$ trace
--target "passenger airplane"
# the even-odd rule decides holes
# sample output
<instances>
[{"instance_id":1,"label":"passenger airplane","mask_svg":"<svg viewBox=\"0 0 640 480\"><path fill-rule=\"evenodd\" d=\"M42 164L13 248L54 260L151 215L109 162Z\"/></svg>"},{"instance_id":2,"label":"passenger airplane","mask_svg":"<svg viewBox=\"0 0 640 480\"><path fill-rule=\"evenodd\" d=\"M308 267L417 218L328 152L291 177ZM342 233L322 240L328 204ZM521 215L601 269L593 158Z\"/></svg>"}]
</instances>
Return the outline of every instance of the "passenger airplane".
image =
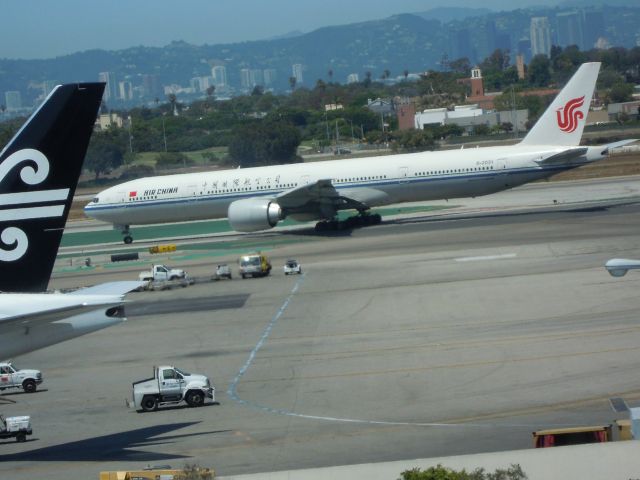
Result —
<instances>
[{"instance_id":1,"label":"passenger airplane","mask_svg":"<svg viewBox=\"0 0 640 480\"><path fill-rule=\"evenodd\" d=\"M160 223L228 217L231 226L237 231L249 232L272 228L283 218L305 221L320 220L315 229L320 230L378 223L382 220L378 214L368 214L371 207L397 203L486 195L550 176L604 158L613 144L595 147L583 147L579 145L599 70L600 63L586 63L581 66L525 138L517 145L406 154L392 156L261 167L213 172L150 177L127 182L102 191L84 209L88 216L114 224L114 228L122 229L125 244L133 242L129 225ZM344 222L336 221L337 211L355 209L360 214Z\"/></svg>"},{"instance_id":2,"label":"passenger airplane","mask_svg":"<svg viewBox=\"0 0 640 480\"><path fill-rule=\"evenodd\" d=\"M0 290L4 292L44 292L47 287L104 89L103 82L57 86L0 153ZM5 359L91 332L124 321L123 295L138 286L141 282L112 282L67 294L55 293L0 293L0 359Z\"/></svg>"}]
</instances>

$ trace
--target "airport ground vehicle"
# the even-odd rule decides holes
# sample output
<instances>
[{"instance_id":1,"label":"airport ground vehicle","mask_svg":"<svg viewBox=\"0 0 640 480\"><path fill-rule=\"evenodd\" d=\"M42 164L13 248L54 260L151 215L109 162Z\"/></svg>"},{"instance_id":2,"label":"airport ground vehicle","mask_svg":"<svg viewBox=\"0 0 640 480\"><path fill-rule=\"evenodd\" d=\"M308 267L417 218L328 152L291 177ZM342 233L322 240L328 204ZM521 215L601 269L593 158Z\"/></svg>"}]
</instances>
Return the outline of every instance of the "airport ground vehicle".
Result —
<instances>
[{"instance_id":1,"label":"airport ground vehicle","mask_svg":"<svg viewBox=\"0 0 640 480\"><path fill-rule=\"evenodd\" d=\"M101 471L98 480L169 480L184 479L189 474L193 474L193 477L189 476L188 478L197 478L201 480L212 480L215 476L215 471L209 468L195 467L189 468L189 472L185 469L181 470L172 468L168 465L162 466L153 466L145 468L141 470L119 471Z\"/></svg>"},{"instance_id":2,"label":"airport ground vehicle","mask_svg":"<svg viewBox=\"0 0 640 480\"><path fill-rule=\"evenodd\" d=\"M241 256L239 260L239 266L240 274L243 279L249 276L254 277L268 276L272 268L271 264L267 256L259 252Z\"/></svg>"},{"instance_id":3,"label":"airport ground vehicle","mask_svg":"<svg viewBox=\"0 0 640 480\"><path fill-rule=\"evenodd\" d=\"M176 406L185 403L192 407L203 406L208 399L215 402L215 389L211 384L208 378L204 375L187 373L173 366L154 367L154 377L133 383L133 406L138 411L153 411L162 406Z\"/></svg>"},{"instance_id":4,"label":"airport ground vehicle","mask_svg":"<svg viewBox=\"0 0 640 480\"><path fill-rule=\"evenodd\" d=\"M295 259L288 259L285 263L284 267L283 267L285 276L286 275L293 274L300 274L302 273L301 266Z\"/></svg>"},{"instance_id":5,"label":"airport ground vehicle","mask_svg":"<svg viewBox=\"0 0 640 480\"><path fill-rule=\"evenodd\" d=\"M590 443L599 443L612 441L612 425L598 425L596 426L589 426L564 428L541 430L533 432L533 442L535 448L542 448Z\"/></svg>"},{"instance_id":6,"label":"airport ground vehicle","mask_svg":"<svg viewBox=\"0 0 640 480\"><path fill-rule=\"evenodd\" d=\"M231 268L226 264L219 264L216 268L214 279L217 280L224 279L222 278L232 279L232 275Z\"/></svg>"},{"instance_id":7,"label":"airport ground vehicle","mask_svg":"<svg viewBox=\"0 0 640 480\"><path fill-rule=\"evenodd\" d=\"M5 417L0 415L0 439L15 438L17 442L25 442L27 435L32 435L32 430L30 422L30 416Z\"/></svg>"},{"instance_id":8,"label":"airport ground vehicle","mask_svg":"<svg viewBox=\"0 0 640 480\"><path fill-rule=\"evenodd\" d=\"M169 267L165 265L153 265L149 271L141 272L139 275L139 281L162 281L182 279L186 277L187 273L181 269L176 269Z\"/></svg>"},{"instance_id":9,"label":"airport ground vehicle","mask_svg":"<svg viewBox=\"0 0 640 480\"><path fill-rule=\"evenodd\" d=\"M30 393L35 392L38 385L42 383L43 379L40 371L31 369L17 369L10 363L0 362L0 390L3 390L11 388L22 388L25 392Z\"/></svg>"}]
</instances>

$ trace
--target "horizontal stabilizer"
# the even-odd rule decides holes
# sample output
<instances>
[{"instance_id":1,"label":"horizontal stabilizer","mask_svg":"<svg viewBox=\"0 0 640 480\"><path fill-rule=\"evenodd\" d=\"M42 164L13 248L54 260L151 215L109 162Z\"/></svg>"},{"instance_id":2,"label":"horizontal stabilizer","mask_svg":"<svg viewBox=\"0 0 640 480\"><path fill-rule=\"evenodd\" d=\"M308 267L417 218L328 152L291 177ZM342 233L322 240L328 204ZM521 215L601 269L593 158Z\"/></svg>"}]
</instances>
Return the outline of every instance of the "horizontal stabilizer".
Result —
<instances>
[{"instance_id":1,"label":"horizontal stabilizer","mask_svg":"<svg viewBox=\"0 0 640 480\"><path fill-rule=\"evenodd\" d=\"M612 149L621 147L635 142L639 140L637 139L625 139L627 140L623 140L615 142L614 142L604 145L604 149L602 152L603 156L609 154Z\"/></svg>"},{"instance_id":2,"label":"horizontal stabilizer","mask_svg":"<svg viewBox=\"0 0 640 480\"><path fill-rule=\"evenodd\" d=\"M540 160L535 161L540 165L557 165L566 163L570 163L571 161L584 156L588 151L588 147L581 147L564 151L545 158Z\"/></svg>"}]
</instances>

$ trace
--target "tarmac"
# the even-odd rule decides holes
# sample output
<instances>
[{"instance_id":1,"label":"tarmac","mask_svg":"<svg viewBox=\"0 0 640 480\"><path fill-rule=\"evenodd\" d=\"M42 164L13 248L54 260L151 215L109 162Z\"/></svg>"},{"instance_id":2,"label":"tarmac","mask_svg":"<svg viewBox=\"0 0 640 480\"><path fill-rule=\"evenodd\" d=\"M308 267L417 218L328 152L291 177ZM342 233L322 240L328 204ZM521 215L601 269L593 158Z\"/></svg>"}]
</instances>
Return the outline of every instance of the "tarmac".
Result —
<instances>
[{"instance_id":1,"label":"tarmac","mask_svg":"<svg viewBox=\"0 0 640 480\"><path fill-rule=\"evenodd\" d=\"M629 407L640 405L637 371L640 360L640 327L637 321L639 276L609 277L602 265L614 256L640 257L640 178L539 184L455 205L459 208L386 216L384 224L331 236L314 236L308 227L289 228L264 235L238 236L229 233L206 239L201 251L191 238L177 238L179 253L158 257L203 278L212 273L215 262L227 262L235 268L236 248L265 248L275 267L268 278L197 283L185 289L130 294L128 322L14 359L20 367L42 369L45 381L37 394L12 393L0 396L17 402L2 406L3 415L31 414L34 434L27 443L2 442L0 477L16 479L43 477L54 480L95 478L100 470L138 469L149 464L197 464L213 468L223 476L479 453L531 448L534 429L611 423L628 415L612 410L611 399L621 397ZM177 408L141 414L127 408L132 382L149 376L152 366L167 363L211 377L221 404L199 408ZM145 255L138 264L109 269L101 256L122 246L108 243L90 249L101 249L91 269L65 271L62 264L83 256L86 248L67 251L52 280L53 288L67 288L116 279L131 279L156 257ZM300 260L304 275L283 276L282 266L288 256ZM210 243L234 244L211 257Z\"/></svg>"}]
</instances>

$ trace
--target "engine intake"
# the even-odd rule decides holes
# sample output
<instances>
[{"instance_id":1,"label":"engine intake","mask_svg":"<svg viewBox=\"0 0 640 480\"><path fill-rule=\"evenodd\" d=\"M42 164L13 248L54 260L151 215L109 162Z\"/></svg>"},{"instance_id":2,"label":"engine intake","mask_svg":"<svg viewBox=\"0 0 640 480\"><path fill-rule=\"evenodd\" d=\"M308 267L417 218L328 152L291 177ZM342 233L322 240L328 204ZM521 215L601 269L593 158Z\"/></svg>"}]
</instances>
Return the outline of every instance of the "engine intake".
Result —
<instances>
[{"instance_id":1,"label":"engine intake","mask_svg":"<svg viewBox=\"0 0 640 480\"><path fill-rule=\"evenodd\" d=\"M251 198L234 201L228 206L228 219L232 227L235 231L246 232L250 232L269 229L275 227L279 221L284 218L280 206L275 202L270 199L258 198Z\"/></svg>"}]
</instances>

